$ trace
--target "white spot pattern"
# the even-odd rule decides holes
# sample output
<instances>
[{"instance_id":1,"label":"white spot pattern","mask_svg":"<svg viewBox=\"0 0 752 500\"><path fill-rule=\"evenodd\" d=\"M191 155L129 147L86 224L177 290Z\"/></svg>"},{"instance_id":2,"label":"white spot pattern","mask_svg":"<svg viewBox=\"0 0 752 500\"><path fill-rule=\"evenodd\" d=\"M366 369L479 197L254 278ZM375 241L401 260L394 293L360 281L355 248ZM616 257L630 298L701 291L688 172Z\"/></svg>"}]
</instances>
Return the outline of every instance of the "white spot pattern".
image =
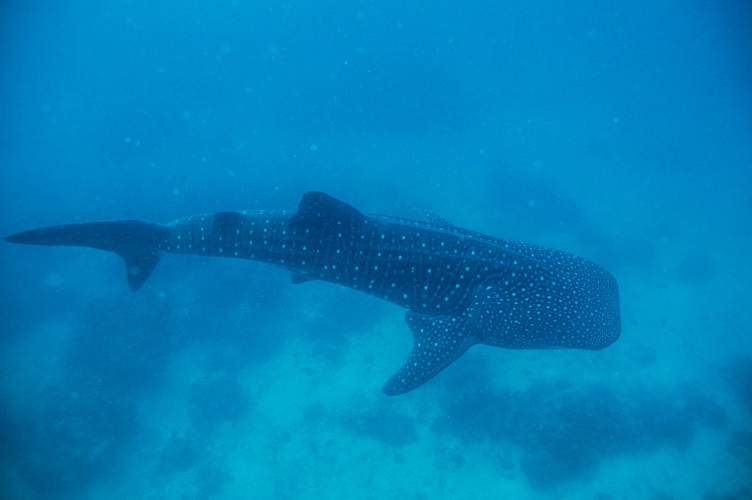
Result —
<instances>
[{"instance_id":1,"label":"white spot pattern","mask_svg":"<svg viewBox=\"0 0 752 500\"><path fill-rule=\"evenodd\" d=\"M366 217L352 207L320 193L306 193L296 214L280 211L228 212L190 217L172 223L165 251L258 260L289 268L296 276L333 282L370 294L409 309L408 320L416 340L410 359L383 389L389 393L400 393L418 386L453 361L474 343L511 348L569 348L600 349L614 342L620 333L619 303L617 283L609 273L592 262L567 253L523 243L510 242L452 226L444 222L426 222L377 216ZM417 342L423 335L434 342Z\"/></svg>"}]
</instances>

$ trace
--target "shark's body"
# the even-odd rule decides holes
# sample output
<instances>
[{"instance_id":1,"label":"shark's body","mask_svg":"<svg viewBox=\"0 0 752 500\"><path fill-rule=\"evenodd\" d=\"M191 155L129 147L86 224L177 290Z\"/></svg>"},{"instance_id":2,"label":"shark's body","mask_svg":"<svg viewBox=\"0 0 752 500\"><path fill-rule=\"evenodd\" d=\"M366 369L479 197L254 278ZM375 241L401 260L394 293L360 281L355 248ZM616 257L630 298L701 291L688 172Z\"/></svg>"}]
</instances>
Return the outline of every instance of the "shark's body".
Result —
<instances>
[{"instance_id":1,"label":"shark's body","mask_svg":"<svg viewBox=\"0 0 752 500\"><path fill-rule=\"evenodd\" d=\"M382 388L387 395L401 394L417 388L459 358L471 345L480 344L517 349L572 348L597 350L612 344L620 335L619 291L614 277L596 264L574 255L532 245L505 241L456 227L434 216L427 222L378 216L366 216L350 206L323 193L306 192L296 213L278 211L228 212L189 217L166 225L130 220L57 226L29 231L7 237L6 241L29 244L86 246L116 252L125 260L128 282L134 292L146 281L164 252L259 260L290 269L294 281L324 280L362 291L408 309L406 320L414 336L413 350L404 365Z\"/></svg>"}]
</instances>

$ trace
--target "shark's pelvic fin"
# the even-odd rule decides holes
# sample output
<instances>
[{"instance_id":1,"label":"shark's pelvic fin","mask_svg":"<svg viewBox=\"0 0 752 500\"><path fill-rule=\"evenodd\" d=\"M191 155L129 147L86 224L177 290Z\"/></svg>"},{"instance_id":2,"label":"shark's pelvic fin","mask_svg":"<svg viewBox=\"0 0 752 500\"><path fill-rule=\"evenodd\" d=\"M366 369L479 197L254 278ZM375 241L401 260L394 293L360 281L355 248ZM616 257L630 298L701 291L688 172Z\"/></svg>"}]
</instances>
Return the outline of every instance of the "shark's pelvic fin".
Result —
<instances>
[{"instance_id":1,"label":"shark's pelvic fin","mask_svg":"<svg viewBox=\"0 0 752 500\"><path fill-rule=\"evenodd\" d=\"M75 224L55 226L18 233L5 238L7 242L40 245L82 246L109 251L120 255L125 263L127 280L131 290L136 291L143 285L159 262L162 244L167 240L169 231L167 226L139 220L121 220L117 221Z\"/></svg>"}]
</instances>

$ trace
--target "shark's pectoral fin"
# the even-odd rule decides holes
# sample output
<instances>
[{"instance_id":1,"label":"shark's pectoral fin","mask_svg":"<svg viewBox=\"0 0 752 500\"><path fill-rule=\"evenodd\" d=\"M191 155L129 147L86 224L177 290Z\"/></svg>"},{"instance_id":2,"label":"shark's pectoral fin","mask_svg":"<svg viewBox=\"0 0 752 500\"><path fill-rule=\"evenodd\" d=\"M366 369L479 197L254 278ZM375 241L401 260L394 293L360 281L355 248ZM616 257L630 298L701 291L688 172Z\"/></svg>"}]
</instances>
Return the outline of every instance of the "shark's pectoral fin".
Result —
<instances>
[{"instance_id":1,"label":"shark's pectoral fin","mask_svg":"<svg viewBox=\"0 0 752 500\"><path fill-rule=\"evenodd\" d=\"M409 311L405 317L407 323L413 334L413 348L405 363L396 374L387 381L381 390L388 395L396 395L408 392L422 385L456 360L473 345L480 342L479 338L474 332L467 318L463 316L449 316L427 315Z\"/></svg>"}]
</instances>

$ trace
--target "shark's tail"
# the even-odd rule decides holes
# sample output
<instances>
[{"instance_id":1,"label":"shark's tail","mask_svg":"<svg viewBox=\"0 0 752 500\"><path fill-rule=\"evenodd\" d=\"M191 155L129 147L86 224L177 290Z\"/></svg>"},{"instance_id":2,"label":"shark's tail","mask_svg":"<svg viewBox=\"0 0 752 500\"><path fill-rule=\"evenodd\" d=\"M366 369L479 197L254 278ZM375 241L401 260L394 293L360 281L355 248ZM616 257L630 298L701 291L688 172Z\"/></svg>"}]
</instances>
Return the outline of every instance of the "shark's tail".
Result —
<instances>
[{"instance_id":1,"label":"shark's tail","mask_svg":"<svg viewBox=\"0 0 752 500\"><path fill-rule=\"evenodd\" d=\"M139 220L122 220L118 221L86 223L54 226L22 232L6 237L6 241L15 243L41 245L84 246L114 252L122 257L126 266L126 275L130 289L135 292L143 285L159 262L162 246L167 241L169 230L167 226Z\"/></svg>"}]
</instances>

